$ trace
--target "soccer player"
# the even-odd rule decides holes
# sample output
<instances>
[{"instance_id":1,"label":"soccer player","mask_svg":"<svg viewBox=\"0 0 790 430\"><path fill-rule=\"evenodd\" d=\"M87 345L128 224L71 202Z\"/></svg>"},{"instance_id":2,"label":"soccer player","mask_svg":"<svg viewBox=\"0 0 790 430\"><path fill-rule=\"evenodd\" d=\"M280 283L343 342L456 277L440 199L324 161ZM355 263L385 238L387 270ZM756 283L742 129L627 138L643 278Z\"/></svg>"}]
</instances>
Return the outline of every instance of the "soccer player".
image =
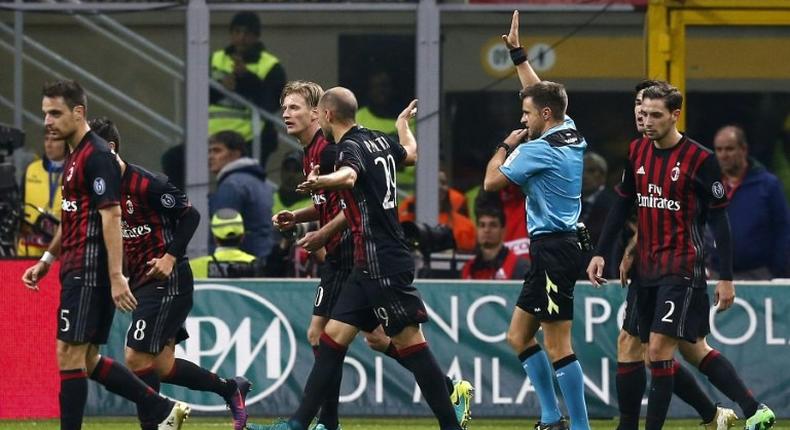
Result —
<instances>
[{"instance_id":1,"label":"soccer player","mask_svg":"<svg viewBox=\"0 0 790 430\"><path fill-rule=\"evenodd\" d=\"M192 307L194 289L192 272L185 254L187 246L199 224L200 214L191 205L185 193L177 188L165 177L152 173L140 166L124 162L120 155L121 138L116 125L106 117L89 120L91 130L106 141L116 154L121 173L121 194L123 246L131 291L139 303L132 314L132 322L127 333L125 356L127 366L143 381L158 392L161 382L177 385L200 391L211 391L223 397L232 413L235 430L243 430L247 419L245 399L252 385L241 375L231 379L225 379L189 361L175 357L175 344L189 338L183 323ZM138 414L144 430L153 430L157 425L150 420L150 412L138 404Z\"/></svg>"},{"instance_id":2,"label":"soccer player","mask_svg":"<svg viewBox=\"0 0 790 430\"><path fill-rule=\"evenodd\" d=\"M291 229L297 223L319 220L321 227L318 231L309 233L297 243L311 252L318 252L322 247L326 249L325 261L321 269L321 281L317 287L313 315L307 333L309 342L317 353L321 335L324 331L340 293L342 286L352 271L354 246L340 202L340 192L333 190L314 189L312 193L313 206L295 211L281 211L273 216L272 223L281 230ZM293 81L286 84L281 98L282 114L288 133L296 138L304 148L303 169L306 177L317 167L320 174L332 173L337 155L338 145L331 144L324 134L318 122L318 103L324 91L317 83L302 81ZM339 428L337 407L342 373L337 372L335 381L322 407L315 430L334 430ZM469 418L469 407L473 387L466 381L454 382L445 376L445 380L456 408L459 422L465 427ZM364 332L368 346L399 361L397 349L379 325L371 332Z\"/></svg>"},{"instance_id":3,"label":"soccer player","mask_svg":"<svg viewBox=\"0 0 790 430\"><path fill-rule=\"evenodd\" d=\"M583 269L583 254L577 235L576 226L581 210L583 155L587 145L572 119L566 115L567 95L561 84L541 80L530 66L519 40L518 30L519 20L518 11L514 11L509 34L502 37L510 51L522 85L522 122L526 128L513 131L496 149L486 168L484 187L486 191L497 191L511 183L519 186L527 197L527 212L532 262L512 316L507 338L535 388L541 407L541 416L535 429L564 429L569 426L560 413L553 383L552 365L569 412L572 429L590 429L584 395L583 372L571 346L571 330L573 315L573 292L576 279ZM545 353L534 338L539 328L543 328ZM530 141L522 143L528 135Z\"/></svg>"},{"instance_id":4,"label":"soccer player","mask_svg":"<svg viewBox=\"0 0 790 430\"><path fill-rule=\"evenodd\" d=\"M621 285L628 288L623 326L618 336L617 353L617 366L616 383L620 416L618 430L637 430L642 399L646 388L645 361L645 348L639 336L638 317L636 302L638 287L638 275L633 271L632 282L628 284L628 274L633 262L636 243L636 235L634 235L628 244L620 266ZM717 406L700 387L693 375L683 366L675 360L675 382L673 390L674 394L693 407L700 415L705 426L715 426L717 430L725 430L733 426L737 417L732 409ZM644 119L641 114L642 94L646 88L656 85L666 85L666 83L653 80L645 80L636 85L635 106L635 121L637 130L640 134L644 134ZM686 356L687 349L682 342L678 347L682 355ZM685 360L691 361L690 357Z\"/></svg>"},{"instance_id":5,"label":"soccer player","mask_svg":"<svg viewBox=\"0 0 790 430\"><path fill-rule=\"evenodd\" d=\"M298 189L306 191L341 189L343 211L352 231L354 247L354 268L342 289L324 331L320 337L316 361L306 383L303 399L297 411L288 421L266 426L247 426L254 430L268 430L305 429L312 419L331 388L336 374L340 372L348 346L360 330L369 332L381 325L397 349L400 363L411 371L443 430L457 430L461 428L449 398L449 391L444 381L444 377L418 325L427 321L427 312L418 292L413 285L414 265L398 221L396 205L396 171L398 164L413 165L417 157L417 143L407 124L416 112L416 100L409 104L396 121L399 143L382 133L357 126L355 122L357 103L353 93L341 86L326 91L318 104L318 119L325 136L339 145L335 172L322 176L316 168Z\"/></svg>"},{"instance_id":6,"label":"soccer player","mask_svg":"<svg viewBox=\"0 0 790 430\"><path fill-rule=\"evenodd\" d=\"M594 256L587 268L588 279L597 287L604 282L601 275L605 262L602 256L606 254L633 204L637 205L639 287L636 296L639 335L647 341L652 380L648 400L646 430L660 429L664 424L676 377L674 352L685 340L692 348L686 355L724 393L737 401L749 418L745 424L748 430L771 428L775 420L773 412L755 400L726 359L707 345L704 339L708 329L709 302L705 277L702 232L707 221L711 225L720 255L720 279L716 285L714 302L720 312L728 309L734 301L735 291L732 281L732 253L729 226L726 210L727 200L718 164L713 153L677 130L677 122L682 106L682 94L671 85L654 85L643 90L640 112L644 122L644 137L630 144L625 172L616 190L620 196L610 213Z\"/></svg>"},{"instance_id":7,"label":"soccer player","mask_svg":"<svg viewBox=\"0 0 790 430\"><path fill-rule=\"evenodd\" d=\"M44 84L42 105L46 132L66 142L72 150L65 162L63 181L62 223L48 250L38 263L26 270L22 279L25 285L32 290L38 290L38 281L44 277L57 256L61 257L60 281L62 286L58 314L57 354L61 380L59 400L61 430L80 430L87 396L87 377L99 382L112 392L128 399L150 413L151 422L157 423L158 430L179 428L191 409L186 404L169 400L161 396L121 364L98 353L98 346L107 342L115 307L125 312L132 312L138 304L122 272L122 246L119 166L107 143L90 130L86 120L87 100L84 90L77 82L65 80Z\"/></svg>"}]
</instances>

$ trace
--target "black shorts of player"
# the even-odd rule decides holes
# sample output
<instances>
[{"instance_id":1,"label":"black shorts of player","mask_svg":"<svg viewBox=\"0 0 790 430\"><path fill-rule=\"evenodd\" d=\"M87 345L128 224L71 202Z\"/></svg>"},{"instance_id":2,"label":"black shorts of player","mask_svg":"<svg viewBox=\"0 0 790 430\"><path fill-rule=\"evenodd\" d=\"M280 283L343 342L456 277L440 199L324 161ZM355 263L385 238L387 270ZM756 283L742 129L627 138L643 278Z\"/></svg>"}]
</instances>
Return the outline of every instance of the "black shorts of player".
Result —
<instances>
[{"instance_id":1,"label":"black shorts of player","mask_svg":"<svg viewBox=\"0 0 790 430\"><path fill-rule=\"evenodd\" d=\"M132 312L132 320L127 333L126 345L136 351L157 355L172 338L177 344L189 337L184 325L187 317L193 306L194 279L189 264L185 259L177 265L178 277L172 278L178 281L177 290L170 287L166 282L156 281L135 288L133 292L138 302L136 309ZM172 294L175 290L181 294Z\"/></svg>"},{"instance_id":2,"label":"black shorts of player","mask_svg":"<svg viewBox=\"0 0 790 430\"><path fill-rule=\"evenodd\" d=\"M320 282L316 289L313 312L313 315L327 318L331 316L331 312L337 301L343 285L351 274L351 268L342 268L334 261L327 260L319 269L321 278Z\"/></svg>"},{"instance_id":3,"label":"black shorts of player","mask_svg":"<svg viewBox=\"0 0 790 430\"><path fill-rule=\"evenodd\" d=\"M538 236L530 242L531 267L525 276L524 284L517 302L517 306L542 321L572 320L574 311L573 302L573 293L575 284L583 262L583 255L575 232L569 233L551 233Z\"/></svg>"},{"instance_id":4,"label":"black shorts of player","mask_svg":"<svg viewBox=\"0 0 790 430\"><path fill-rule=\"evenodd\" d=\"M632 336L639 337L639 320L637 308L637 300L639 287L632 278L632 282L628 285L627 289L626 302L622 329Z\"/></svg>"},{"instance_id":5,"label":"black shorts of player","mask_svg":"<svg viewBox=\"0 0 790 430\"><path fill-rule=\"evenodd\" d=\"M709 312L710 308L708 295L706 289L682 285L660 285L662 286L641 287L637 288L637 310L639 322L639 335L642 342L647 344L651 332L663 334L694 343L699 338L707 336L710 330L709 321Z\"/></svg>"},{"instance_id":6,"label":"black shorts of player","mask_svg":"<svg viewBox=\"0 0 790 430\"><path fill-rule=\"evenodd\" d=\"M111 328L115 310L115 306L112 298L109 278L99 282L97 287L84 287L82 273L69 273L61 279L60 305L58 311L58 328L57 339L71 343L87 343L99 345L107 342Z\"/></svg>"},{"instance_id":7,"label":"black shorts of player","mask_svg":"<svg viewBox=\"0 0 790 430\"><path fill-rule=\"evenodd\" d=\"M422 324L428 321L427 312L418 290L412 285L414 275L412 271L404 272L396 275L375 279L371 279L367 271L356 266L352 271L341 291L337 301L331 313L331 319L346 323L354 326L365 332L371 332L380 324L388 336L398 335L406 326Z\"/></svg>"}]
</instances>

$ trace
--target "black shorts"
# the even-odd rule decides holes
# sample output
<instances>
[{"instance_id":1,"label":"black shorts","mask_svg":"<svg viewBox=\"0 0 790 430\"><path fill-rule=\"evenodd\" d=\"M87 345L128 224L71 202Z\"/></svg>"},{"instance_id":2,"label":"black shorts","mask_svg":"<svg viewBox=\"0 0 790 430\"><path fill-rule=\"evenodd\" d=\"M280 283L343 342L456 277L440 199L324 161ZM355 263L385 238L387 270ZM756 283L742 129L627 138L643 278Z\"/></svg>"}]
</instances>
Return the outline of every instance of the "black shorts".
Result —
<instances>
[{"instance_id":1,"label":"black shorts","mask_svg":"<svg viewBox=\"0 0 790 430\"><path fill-rule=\"evenodd\" d=\"M637 308L637 299L639 287L632 281L627 288L626 304L622 329L632 336L639 336L639 320Z\"/></svg>"},{"instance_id":2,"label":"black shorts","mask_svg":"<svg viewBox=\"0 0 790 430\"><path fill-rule=\"evenodd\" d=\"M87 343L99 345L107 342L110 332L115 311L115 307L111 294L109 279L99 283L100 287L83 287L82 274L68 274L61 279L60 305L58 311L58 328L57 339L71 343Z\"/></svg>"},{"instance_id":3,"label":"black shorts","mask_svg":"<svg viewBox=\"0 0 790 430\"><path fill-rule=\"evenodd\" d=\"M531 241L530 248L530 254L532 261L531 267L525 276L524 284L517 302L517 306L524 311L534 315L537 319L549 321L573 320L573 293L575 284L583 264L583 254L578 242L576 233L554 233L539 236Z\"/></svg>"},{"instance_id":4,"label":"black shorts","mask_svg":"<svg viewBox=\"0 0 790 430\"><path fill-rule=\"evenodd\" d=\"M709 312L710 308L707 290L703 288L693 288L689 286L671 285L664 285L655 287L637 287L637 310L639 322L639 335L642 342L647 344L651 332L656 332L694 343L698 338L707 336L710 330L709 321Z\"/></svg>"},{"instance_id":5,"label":"black shorts","mask_svg":"<svg viewBox=\"0 0 790 430\"><path fill-rule=\"evenodd\" d=\"M320 268L321 279L319 284L316 289L313 312L313 315L323 317L330 317L332 311L338 299L343 285L351 274L351 268L341 268L336 264L327 260Z\"/></svg>"},{"instance_id":6,"label":"black shorts","mask_svg":"<svg viewBox=\"0 0 790 430\"><path fill-rule=\"evenodd\" d=\"M134 294L138 304L132 315L132 320L127 333L126 345L133 350L158 355L171 338L177 343L186 340L189 336L184 326L187 317L193 306L193 297L192 293L179 295L168 295L155 287L154 283L136 288Z\"/></svg>"},{"instance_id":7,"label":"black shorts","mask_svg":"<svg viewBox=\"0 0 790 430\"><path fill-rule=\"evenodd\" d=\"M352 325L366 332L371 332L380 324L388 336L395 336L408 326L428 322L427 312L418 291L412 284L414 276L412 271L404 272L396 275L374 279L370 278L368 272L359 268L354 268L342 289L331 314L332 319Z\"/></svg>"}]
</instances>

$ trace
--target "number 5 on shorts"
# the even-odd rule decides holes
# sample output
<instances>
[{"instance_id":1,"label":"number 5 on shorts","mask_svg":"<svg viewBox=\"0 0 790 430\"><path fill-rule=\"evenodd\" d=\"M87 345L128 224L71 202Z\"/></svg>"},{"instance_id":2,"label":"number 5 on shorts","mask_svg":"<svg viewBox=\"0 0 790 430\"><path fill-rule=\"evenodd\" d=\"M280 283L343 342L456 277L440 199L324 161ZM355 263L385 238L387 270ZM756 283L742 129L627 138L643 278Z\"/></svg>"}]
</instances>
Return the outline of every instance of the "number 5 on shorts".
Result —
<instances>
[{"instance_id":1,"label":"number 5 on shorts","mask_svg":"<svg viewBox=\"0 0 790 430\"><path fill-rule=\"evenodd\" d=\"M61 309L60 314L60 320L63 321L63 327L59 330L62 332L68 332L70 328L70 323L67 317L70 311L71 310L65 309Z\"/></svg>"}]
</instances>

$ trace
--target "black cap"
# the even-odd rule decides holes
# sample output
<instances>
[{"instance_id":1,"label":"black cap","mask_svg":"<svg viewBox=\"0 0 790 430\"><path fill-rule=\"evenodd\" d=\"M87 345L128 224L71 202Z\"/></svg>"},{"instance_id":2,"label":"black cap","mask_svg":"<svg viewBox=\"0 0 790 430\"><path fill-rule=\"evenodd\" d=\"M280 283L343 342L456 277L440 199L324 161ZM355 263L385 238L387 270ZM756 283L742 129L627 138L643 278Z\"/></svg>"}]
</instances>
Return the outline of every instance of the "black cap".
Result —
<instances>
[{"instance_id":1,"label":"black cap","mask_svg":"<svg viewBox=\"0 0 790 430\"><path fill-rule=\"evenodd\" d=\"M257 14L252 12L248 12L240 12L234 15L230 24L230 28L231 30L238 27L243 27L248 31L256 35L260 35L261 25L259 18Z\"/></svg>"}]
</instances>

